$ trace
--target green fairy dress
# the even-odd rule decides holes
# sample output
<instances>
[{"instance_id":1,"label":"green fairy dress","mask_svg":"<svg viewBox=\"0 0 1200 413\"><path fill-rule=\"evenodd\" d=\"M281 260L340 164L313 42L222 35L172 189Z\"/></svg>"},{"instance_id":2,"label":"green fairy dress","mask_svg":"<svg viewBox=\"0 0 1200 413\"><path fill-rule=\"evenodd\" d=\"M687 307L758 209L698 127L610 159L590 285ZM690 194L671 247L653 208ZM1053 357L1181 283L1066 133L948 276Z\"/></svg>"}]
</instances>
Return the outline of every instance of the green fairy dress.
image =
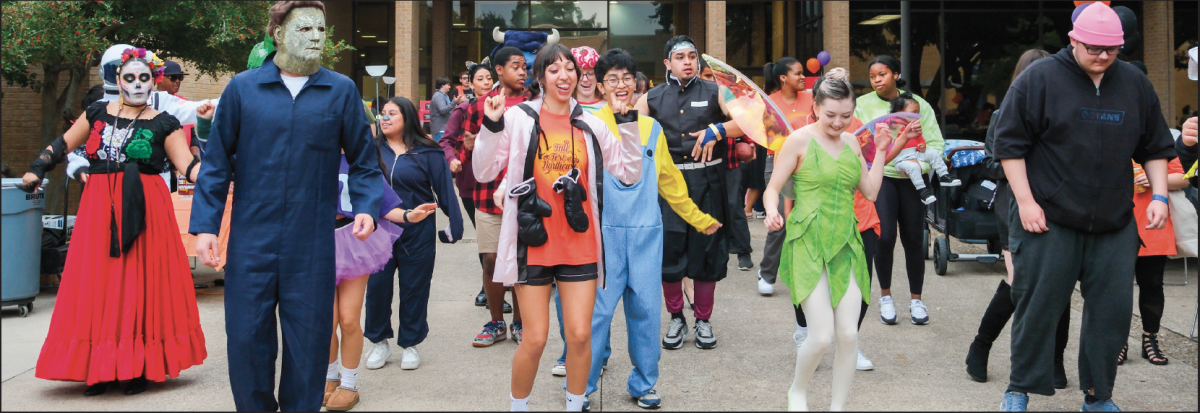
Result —
<instances>
[{"instance_id":1,"label":"green fairy dress","mask_svg":"<svg viewBox=\"0 0 1200 413\"><path fill-rule=\"evenodd\" d=\"M828 268L831 302L835 308L848 289L851 271L865 302L869 299L870 284L860 234L857 230L857 219L854 214L854 194L861 175L860 161L851 148L846 144L836 159L819 144L811 139L799 172L793 175L796 203L786 222L786 238L783 247L779 269L780 278L789 287L793 304L799 305L815 288L823 269Z\"/></svg>"}]
</instances>

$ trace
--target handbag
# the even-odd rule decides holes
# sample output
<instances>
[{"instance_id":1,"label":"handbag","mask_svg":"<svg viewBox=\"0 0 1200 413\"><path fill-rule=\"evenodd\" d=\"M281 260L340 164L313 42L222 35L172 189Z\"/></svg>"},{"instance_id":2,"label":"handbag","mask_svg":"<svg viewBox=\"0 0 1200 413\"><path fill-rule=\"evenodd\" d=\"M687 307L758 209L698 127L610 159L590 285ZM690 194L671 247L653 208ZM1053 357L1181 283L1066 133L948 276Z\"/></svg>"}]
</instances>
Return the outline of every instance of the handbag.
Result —
<instances>
[{"instance_id":1,"label":"handbag","mask_svg":"<svg viewBox=\"0 0 1200 413\"><path fill-rule=\"evenodd\" d=\"M1177 254L1170 258L1191 257L1197 257L1198 240L1197 215L1196 207L1186 197L1182 190L1174 190L1168 192L1170 215L1176 243Z\"/></svg>"}]
</instances>

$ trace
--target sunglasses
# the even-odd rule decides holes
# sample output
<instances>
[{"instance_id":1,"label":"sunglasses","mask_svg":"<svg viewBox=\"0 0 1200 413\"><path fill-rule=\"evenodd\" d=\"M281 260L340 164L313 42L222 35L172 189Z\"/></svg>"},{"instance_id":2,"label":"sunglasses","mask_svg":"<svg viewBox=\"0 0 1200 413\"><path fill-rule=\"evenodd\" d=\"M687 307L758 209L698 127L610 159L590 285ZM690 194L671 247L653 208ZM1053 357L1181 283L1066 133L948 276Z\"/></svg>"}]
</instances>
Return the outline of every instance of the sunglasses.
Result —
<instances>
[{"instance_id":1,"label":"sunglasses","mask_svg":"<svg viewBox=\"0 0 1200 413\"><path fill-rule=\"evenodd\" d=\"M174 82L180 82L184 79L184 75L170 75L165 77L167 78L167 79Z\"/></svg>"},{"instance_id":2,"label":"sunglasses","mask_svg":"<svg viewBox=\"0 0 1200 413\"><path fill-rule=\"evenodd\" d=\"M1116 56L1122 46L1096 46L1088 45L1084 43L1075 41L1084 47L1087 54L1094 56L1098 56L1102 53L1106 53L1110 56Z\"/></svg>"}]
</instances>

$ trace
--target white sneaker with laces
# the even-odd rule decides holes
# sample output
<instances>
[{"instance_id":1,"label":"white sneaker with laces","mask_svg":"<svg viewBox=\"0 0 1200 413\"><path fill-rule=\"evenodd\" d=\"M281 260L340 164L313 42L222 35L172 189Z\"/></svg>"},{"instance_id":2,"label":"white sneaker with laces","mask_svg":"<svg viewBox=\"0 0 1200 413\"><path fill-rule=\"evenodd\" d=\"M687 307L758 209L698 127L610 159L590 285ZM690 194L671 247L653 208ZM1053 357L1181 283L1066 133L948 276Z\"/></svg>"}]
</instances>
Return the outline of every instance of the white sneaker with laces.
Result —
<instances>
[{"instance_id":1,"label":"white sneaker with laces","mask_svg":"<svg viewBox=\"0 0 1200 413\"><path fill-rule=\"evenodd\" d=\"M910 304L911 323L915 325L925 325L929 323L929 318L926 306L918 299L913 299Z\"/></svg>"},{"instance_id":2,"label":"white sneaker with laces","mask_svg":"<svg viewBox=\"0 0 1200 413\"><path fill-rule=\"evenodd\" d=\"M566 369L565 364L555 364L551 370L552 375L561 377L566 375Z\"/></svg>"},{"instance_id":3,"label":"white sneaker with laces","mask_svg":"<svg viewBox=\"0 0 1200 413\"><path fill-rule=\"evenodd\" d=\"M768 296L772 295L774 290L773 284L767 282L760 276L757 281L758 291L761 295Z\"/></svg>"},{"instance_id":4,"label":"white sneaker with laces","mask_svg":"<svg viewBox=\"0 0 1200 413\"><path fill-rule=\"evenodd\" d=\"M857 356L857 362L856 369L860 371L868 371L873 370L874 366L872 362L863 355L861 349L858 349Z\"/></svg>"},{"instance_id":5,"label":"white sneaker with laces","mask_svg":"<svg viewBox=\"0 0 1200 413\"><path fill-rule=\"evenodd\" d=\"M417 350L414 345L413 347L404 348L403 355L401 364L401 368L405 370L414 370L418 368L420 364L420 358Z\"/></svg>"},{"instance_id":6,"label":"white sneaker with laces","mask_svg":"<svg viewBox=\"0 0 1200 413\"><path fill-rule=\"evenodd\" d=\"M386 363L391 353L390 347L386 339L376 343L371 343L366 363L366 368L372 370L382 368Z\"/></svg>"},{"instance_id":7,"label":"white sneaker with laces","mask_svg":"<svg viewBox=\"0 0 1200 413\"><path fill-rule=\"evenodd\" d=\"M880 299L880 312L881 322L886 325L892 325L896 324L896 309L895 309L893 297L889 296L882 296Z\"/></svg>"}]
</instances>

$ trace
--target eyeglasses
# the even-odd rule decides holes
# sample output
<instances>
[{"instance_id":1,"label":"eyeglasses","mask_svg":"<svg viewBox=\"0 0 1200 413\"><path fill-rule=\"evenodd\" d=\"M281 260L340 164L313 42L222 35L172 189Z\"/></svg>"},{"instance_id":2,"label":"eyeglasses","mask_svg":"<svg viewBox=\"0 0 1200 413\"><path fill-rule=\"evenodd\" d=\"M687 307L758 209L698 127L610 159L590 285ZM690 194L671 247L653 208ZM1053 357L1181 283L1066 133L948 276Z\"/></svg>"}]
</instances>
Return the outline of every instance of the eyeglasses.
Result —
<instances>
[{"instance_id":1,"label":"eyeglasses","mask_svg":"<svg viewBox=\"0 0 1200 413\"><path fill-rule=\"evenodd\" d=\"M580 80L583 80L589 78L595 79L595 73L593 72L585 72L580 75Z\"/></svg>"},{"instance_id":2,"label":"eyeglasses","mask_svg":"<svg viewBox=\"0 0 1200 413\"><path fill-rule=\"evenodd\" d=\"M605 84L610 88L615 88L620 84L618 83L623 83L628 86L632 87L636 85L636 77L629 75L627 75L619 79L615 76L609 76L604 79Z\"/></svg>"},{"instance_id":3,"label":"eyeglasses","mask_svg":"<svg viewBox=\"0 0 1200 413\"><path fill-rule=\"evenodd\" d=\"M1122 46L1109 46L1105 47L1088 45L1084 43L1076 41L1085 48L1087 54L1095 56L1098 56L1106 52L1110 56L1116 56Z\"/></svg>"}]
</instances>

